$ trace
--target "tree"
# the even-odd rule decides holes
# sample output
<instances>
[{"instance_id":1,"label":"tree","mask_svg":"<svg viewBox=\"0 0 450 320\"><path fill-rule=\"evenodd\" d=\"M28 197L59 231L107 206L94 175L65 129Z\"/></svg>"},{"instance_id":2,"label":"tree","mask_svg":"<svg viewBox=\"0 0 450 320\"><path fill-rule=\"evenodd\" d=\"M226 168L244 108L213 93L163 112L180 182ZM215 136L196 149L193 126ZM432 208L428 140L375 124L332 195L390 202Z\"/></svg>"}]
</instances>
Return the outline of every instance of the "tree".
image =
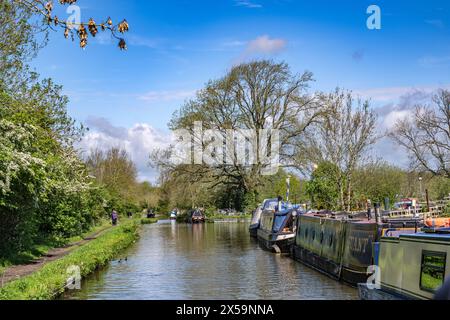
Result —
<instances>
[{"instance_id":1,"label":"tree","mask_svg":"<svg viewBox=\"0 0 450 320\"><path fill-rule=\"evenodd\" d=\"M61 239L82 233L90 228L100 217L96 200L90 194L91 188L90 181L83 163L78 157L71 143L66 144L60 139L54 124L65 122L64 117L60 118L60 114L42 112L36 117L30 105L24 104L0 90L0 227L0 253L7 251L24 250L38 240L53 239Z\"/></svg>"},{"instance_id":2,"label":"tree","mask_svg":"<svg viewBox=\"0 0 450 320\"><path fill-rule=\"evenodd\" d=\"M18 81L18 73L25 68L26 64L30 59L34 58L37 52L46 42L45 34L42 41L36 40L35 34L36 30L30 22L32 14L29 10L25 10L13 2L8 0L0 0L0 35L9 41L0 41L0 81L0 89L5 89L5 83L14 81Z\"/></svg>"},{"instance_id":3,"label":"tree","mask_svg":"<svg viewBox=\"0 0 450 320\"><path fill-rule=\"evenodd\" d=\"M339 209L339 195L340 189L339 180L341 176L339 168L335 164L328 162L322 162L312 174L311 180L306 185L306 191L311 197L312 206L320 210L326 209L328 210Z\"/></svg>"},{"instance_id":4,"label":"tree","mask_svg":"<svg viewBox=\"0 0 450 320\"><path fill-rule=\"evenodd\" d=\"M239 155L234 148L225 148L224 152L215 148L212 157L216 161L214 165L198 164L168 166L168 160L173 154L167 150L155 152L151 158L153 164L161 169L174 170L184 174L191 182L206 180L212 183L212 187L225 184L246 194L253 193L252 197L257 203L261 200L256 188L261 184L264 171L274 163L266 156L273 153L268 151L275 143L276 138L272 131L268 133L268 140L263 140L263 130L278 130L281 155L280 163L288 163L292 157L292 144L296 138L304 132L318 115L314 99L306 91L313 77L309 71L299 75L293 75L287 64L270 61L257 61L236 66L221 79L209 82L197 95L195 99L189 101L175 114L170 124L171 130L186 129L203 150L207 150L210 144L221 139L227 140L227 129L238 133L251 129L254 136L246 138L242 145L247 143L245 156ZM218 137L206 139L204 135L194 130L194 122L201 122L204 130L215 130L220 133ZM223 163L222 158L224 154L229 162ZM254 161L247 161L250 157Z\"/></svg>"},{"instance_id":5,"label":"tree","mask_svg":"<svg viewBox=\"0 0 450 320\"><path fill-rule=\"evenodd\" d=\"M126 49L126 42L120 36L129 30L128 22L124 20L118 24L114 25L110 17L98 25L93 19L87 22L78 21L68 22L61 20L53 13L55 9L52 1L32 0L0 0L0 34L5 41L0 41L0 88L14 95L25 92L30 88L29 83L35 83L38 78L38 74L30 70L27 63L34 58L40 49L47 44L50 32L58 28L64 31L65 36L74 40L78 37L81 47L86 47L89 35L93 37L100 31L110 31L113 37L118 38L120 49ZM77 0L61 0L59 5L76 4Z\"/></svg>"},{"instance_id":6,"label":"tree","mask_svg":"<svg viewBox=\"0 0 450 320\"><path fill-rule=\"evenodd\" d=\"M123 50L126 49L126 41L118 35L118 33L123 34L129 30L129 26L128 21L124 20L118 24L114 25L112 19L108 18L104 21L100 23L96 23L92 17L88 22L76 21L67 21L61 20L58 16L54 14L54 5L52 0L10 0L10 5L17 5L22 10L28 11L33 15L37 15L43 18L42 26L45 30L49 29L53 30L58 27L64 30L64 36L67 38L71 37L73 41L76 34L80 41L80 47L85 48L88 42L89 33L93 37L95 37L99 31L110 31L113 37L119 40L119 48ZM77 3L77 0L59 0L60 5L73 5Z\"/></svg>"},{"instance_id":7,"label":"tree","mask_svg":"<svg viewBox=\"0 0 450 320\"><path fill-rule=\"evenodd\" d=\"M323 111L319 119L310 126L305 134L299 137L295 147L296 162L299 169L311 168L314 164L330 163L338 169L339 209L351 211L353 187L353 177L356 167L363 163L365 154L377 140L376 131L377 116L370 106L368 101L355 100L351 93L338 89L334 92L329 94L319 94L318 99Z\"/></svg>"},{"instance_id":8,"label":"tree","mask_svg":"<svg viewBox=\"0 0 450 320\"><path fill-rule=\"evenodd\" d=\"M431 173L436 176L443 176L450 179L450 91L446 90L440 90L433 98L434 106L417 106L413 117L399 120L394 129L389 133L390 137L406 150L410 156L411 160L411 166L413 170L426 171Z\"/></svg>"},{"instance_id":9,"label":"tree","mask_svg":"<svg viewBox=\"0 0 450 320\"><path fill-rule=\"evenodd\" d=\"M137 175L137 170L135 165L126 151L118 148L111 148L105 152L99 149L91 150L86 162L89 172L100 186L104 186L108 190L109 190L116 202L108 206L113 207L117 207L116 210L129 210L125 207L131 204L137 205L139 202L137 195L138 190Z\"/></svg>"},{"instance_id":10,"label":"tree","mask_svg":"<svg viewBox=\"0 0 450 320\"><path fill-rule=\"evenodd\" d=\"M370 199L373 203L377 202L382 204L387 197L392 205L398 199L398 196L402 194L404 187L408 180L408 173L403 170L385 162L377 162L369 163L362 167L358 167L355 173L354 200L353 207L365 208L366 201Z\"/></svg>"},{"instance_id":11,"label":"tree","mask_svg":"<svg viewBox=\"0 0 450 320\"><path fill-rule=\"evenodd\" d=\"M74 145L81 138L83 131L67 113L68 98L62 94L60 86L54 84L50 79L40 81L37 73L31 71L27 64L47 42L48 32L56 27L63 27L66 35L78 36L82 47L87 46L88 32L94 37L98 27L93 20L86 23L74 24L75 29L70 29L68 23L59 20L53 13L53 3L36 0L0 0L0 34L5 41L0 41L0 257L3 259L7 253L16 253L28 249L39 241L56 240L63 240L87 231L105 214L104 206L105 198L111 198L104 188L93 185L85 165L76 152ZM103 25L104 29L116 34L127 32L128 24L125 20L115 27L109 18ZM61 5L76 3L76 0L60 0ZM126 46L124 41L120 40L119 45L123 50ZM36 19L43 16L44 20Z\"/></svg>"}]
</instances>

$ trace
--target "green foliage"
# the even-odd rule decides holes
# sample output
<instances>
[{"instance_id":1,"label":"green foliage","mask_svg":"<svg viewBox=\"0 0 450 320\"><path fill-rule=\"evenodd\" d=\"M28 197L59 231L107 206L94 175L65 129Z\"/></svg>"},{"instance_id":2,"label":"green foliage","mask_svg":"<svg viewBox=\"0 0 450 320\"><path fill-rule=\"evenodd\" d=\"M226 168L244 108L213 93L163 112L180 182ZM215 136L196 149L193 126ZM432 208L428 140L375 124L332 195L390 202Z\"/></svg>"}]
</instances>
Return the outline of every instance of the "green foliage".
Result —
<instances>
[{"instance_id":1,"label":"green foliage","mask_svg":"<svg viewBox=\"0 0 450 320\"><path fill-rule=\"evenodd\" d=\"M215 206L210 206L206 208L204 213L206 217L211 217L217 214L218 210Z\"/></svg>"},{"instance_id":2,"label":"green foliage","mask_svg":"<svg viewBox=\"0 0 450 320\"><path fill-rule=\"evenodd\" d=\"M433 177L429 182L427 186L428 189L430 194L431 199L440 200L450 196L450 179L445 177Z\"/></svg>"},{"instance_id":3,"label":"green foliage","mask_svg":"<svg viewBox=\"0 0 450 320\"><path fill-rule=\"evenodd\" d=\"M142 218L141 220L141 224L144 225L153 224L157 223L159 219L155 218Z\"/></svg>"},{"instance_id":4,"label":"green foliage","mask_svg":"<svg viewBox=\"0 0 450 320\"><path fill-rule=\"evenodd\" d=\"M108 196L105 200L106 204L105 208L110 212L114 209L121 214L125 215L129 212L135 213L149 207L155 202L152 196L156 191L147 183L138 184L137 179L137 170L135 165L126 151L117 148L113 148L105 152L100 150L92 150L90 155L86 161L89 173L95 177L96 184L108 192Z\"/></svg>"},{"instance_id":5,"label":"green foliage","mask_svg":"<svg viewBox=\"0 0 450 320\"><path fill-rule=\"evenodd\" d=\"M66 98L58 97L60 88L52 88L54 84L48 83L48 86L34 86L29 93L30 101L23 101L21 96L16 99L4 91L0 91L0 170L0 255L4 256L27 250L36 242L46 238L60 241L65 238L76 236L90 229L106 213L102 208L105 194L93 185L87 173L86 167L77 154L72 145L80 133L66 113Z\"/></svg>"},{"instance_id":6,"label":"green foliage","mask_svg":"<svg viewBox=\"0 0 450 320\"><path fill-rule=\"evenodd\" d=\"M311 180L307 183L306 188L307 192L311 195L313 206L319 210L324 209L332 210L338 208L339 196L339 187L338 183L339 179L339 169L334 165L330 163L325 162L320 164L313 174Z\"/></svg>"},{"instance_id":7,"label":"green foliage","mask_svg":"<svg viewBox=\"0 0 450 320\"><path fill-rule=\"evenodd\" d=\"M78 236L94 227L114 207L124 214L128 211L136 212L140 210L137 200L132 196L139 188L135 188L135 170L131 161L113 162L121 159L119 154L114 154L111 170L129 169L124 177L132 179L131 185L121 180L114 184L89 177L87 167L80 158L74 146L81 138L85 130L68 115L67 109L68 97L62 94L62 87L56 84L50 79L40 80L39 75L31 71L27 64L47 42L47 30L42 28L42 21L35 19L37 2L0 0L0 33L5 41L0 41L0 258L19 255L30 251L39 243L63 242L68 238ZM114 188L124 184L126 190ZM126 26L122 22L121 29Z\"/></svg>"},{"instance_id":8,"label":"green foliage","mask_svg":"<svg viewBox=\"0 0 450 320\"><path fill-rule=\"evenodd\" d=\"M0 289L0 300L48 300L53 299L64 292L64 287L69 276L67 272L68 268L75 266L80 266L81 276L84 277L91 273L99 267L104 265L118 254L117 253L124 249L134 242L138 236L138 225L134 220L108 231L97 239L74 251L65 257L53 262L47 264L42 269L31 275L22 279L12 282Z\"/></svg>"},{"instance_id":9,"label":"green foliage","mask_svg":"<svg viewBox=\"0 0 450 320\"><path fill-rule=\"evenodd\" d=\"M369 198L374 203L383 203L387 197L393 205L398 197L406 180L406 174L403 170L383 162L381 163L376 163L367 165L363 168L358 168L355 173L355 182L354 189L355 189L353 198L354 200L353 207L361 207Z\"/></svg>"}]
</instances>

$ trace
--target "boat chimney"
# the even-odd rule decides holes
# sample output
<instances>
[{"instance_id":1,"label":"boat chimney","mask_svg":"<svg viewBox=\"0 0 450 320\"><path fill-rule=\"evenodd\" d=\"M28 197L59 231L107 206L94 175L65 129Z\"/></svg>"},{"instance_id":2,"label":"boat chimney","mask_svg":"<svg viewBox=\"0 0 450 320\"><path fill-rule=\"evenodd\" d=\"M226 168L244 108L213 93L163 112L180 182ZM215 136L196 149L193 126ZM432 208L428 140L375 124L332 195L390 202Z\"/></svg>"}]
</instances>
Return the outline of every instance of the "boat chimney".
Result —
<instances>
[{"instance_id":1,"label":"boat chimney","mask_svg":"<svg viewBox=\"0 0 450 320\"><path fill-rule=\"evenodd\" d=\"M382 222L380 211L380 203L375 203L375 216L377 224L381 224Z\"/></svg>"}]
</instances>

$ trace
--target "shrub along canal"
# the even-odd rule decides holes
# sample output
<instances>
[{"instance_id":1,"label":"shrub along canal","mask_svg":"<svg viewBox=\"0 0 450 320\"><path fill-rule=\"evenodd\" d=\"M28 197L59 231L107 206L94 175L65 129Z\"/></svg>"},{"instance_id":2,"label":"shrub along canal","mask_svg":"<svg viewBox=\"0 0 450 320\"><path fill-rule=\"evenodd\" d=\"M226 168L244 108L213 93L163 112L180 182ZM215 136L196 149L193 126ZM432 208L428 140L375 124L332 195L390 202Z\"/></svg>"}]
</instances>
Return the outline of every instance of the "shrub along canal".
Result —
<instances>
[{"instance_id":1,"label":"shrub along canal","mask_svg":"<svg viewBox=\"0 0 450 320\"><path fill-rule=\"evenodd\" d=\"M69 291L64 295L63 299L131 299L135 300L160 299L176 300L185 299L314 299L358 299L357 290L346 286L300 264L287 257L279 256L261 250L256 241L250 238L248 231L249 223L223 222L212 224L189 225L172 222L161 221L157 224L143 226L140 240L101 270L96 272L83 280L81 290Z\"/></svg>"}]
</instances>

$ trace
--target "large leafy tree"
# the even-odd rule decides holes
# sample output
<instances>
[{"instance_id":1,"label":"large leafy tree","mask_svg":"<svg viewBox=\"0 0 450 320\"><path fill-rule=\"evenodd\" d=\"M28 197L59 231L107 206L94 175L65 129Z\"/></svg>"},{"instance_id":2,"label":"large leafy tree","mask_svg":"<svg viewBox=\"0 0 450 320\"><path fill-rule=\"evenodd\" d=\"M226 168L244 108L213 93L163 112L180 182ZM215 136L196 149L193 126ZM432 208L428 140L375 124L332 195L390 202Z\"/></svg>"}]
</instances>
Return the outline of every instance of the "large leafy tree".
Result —
<instances>
[{"instance_id":1,"label":"large leafy tree","mask_svg":"<svg viewBox=\"0 0 450 320\"><path fill-rule=\"evenodd\" d=\"M153 154L151 161L162 169L181 173L192 182L206 179L214 186L227 185L231 189L239 190L245 195L253 193L247 197L255 202L261 200L257 193L258 187L262 183L265 170L273 164L261 150L269 149L262 138L261 131L270 129L279 130L280 160L276 165L288 164L292 158L292 145L296 138L306 130L318 115L317 106L314 102L314 98L307 94L307 90L312 80L312 75L309 71L302 74L293 74L287 64L263 60L234 66L223 78L209 82L203 90L199 91L195 99L188 101L174 116L170 124L171 130L184 129L189 131L199 145L206 150L210 141L194 130L194 122L201 122L204 130L210 129L220 133L221 138L229 139L227 130L238 132L245 130L253 130L255 139L248 140L247 156L253 157L254 162L246 161L232 148L225 151L227 163L217 156L215 165L198 164L192 165L171 166L168 160L172 155L170 150ZM274 142L275 137L269 133L268 141Z\"/></svg>"}]
</instances>

